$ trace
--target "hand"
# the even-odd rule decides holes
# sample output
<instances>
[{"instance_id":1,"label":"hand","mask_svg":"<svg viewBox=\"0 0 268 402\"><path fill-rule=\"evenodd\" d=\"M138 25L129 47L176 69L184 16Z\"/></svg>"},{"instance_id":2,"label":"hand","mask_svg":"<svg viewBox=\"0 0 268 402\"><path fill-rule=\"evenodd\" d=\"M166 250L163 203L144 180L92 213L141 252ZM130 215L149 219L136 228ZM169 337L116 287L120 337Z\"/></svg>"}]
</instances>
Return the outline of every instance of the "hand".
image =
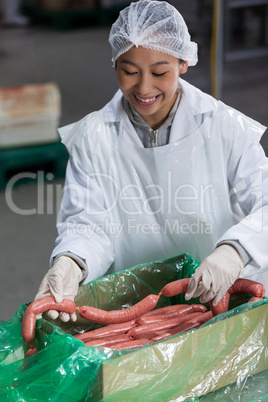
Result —
<instances>
[{"instance_id":1,"label":"hand","mask_svg":"<svg viewBox=\"0 0 268 402\"><path fill-rule=\"evenodd\" d=\"M212 254L205 258L192 277L190 281L185 295L185 299L188 300L194 297L200 297L200 303L210 302L213 298L213 306L217 305L233 283L238 279L243 269L243 262L240 255L232 245L224 244L215 249L215 250Z\"/></svg>"},{"instance_id":2,"label":"hand","mask_svg":"<svg viewBox=\"0 0 268 402\"><path fill-rule=\"evenodd\" d=\"M37 294L34 300L41 298L49 296L54 296L56 302L61 302L65 298L72 299L73 301L78 291L79 283L82 278L82 272L80 268L74 260L69 257L65 256L60 256L55 262L53 266L47 273L44 277L41 283ZM70 320L76 321L77 317L75 313L70 315L66 313L62 312L60 313L54 310L51 310L46 313L50 318L55 319L59 316L62 321L66 322Z\"/></svg>"}]
</instances>

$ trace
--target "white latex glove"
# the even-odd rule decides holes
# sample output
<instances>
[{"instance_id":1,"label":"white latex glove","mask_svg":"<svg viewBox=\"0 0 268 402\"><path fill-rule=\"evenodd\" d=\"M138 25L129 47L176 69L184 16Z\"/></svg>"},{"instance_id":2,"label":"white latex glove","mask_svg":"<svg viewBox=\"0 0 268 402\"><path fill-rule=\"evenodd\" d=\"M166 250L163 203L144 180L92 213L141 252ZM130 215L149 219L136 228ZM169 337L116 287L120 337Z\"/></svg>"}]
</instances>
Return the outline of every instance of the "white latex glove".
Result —
<instances>
[{"instance_id":1,"label":"white latex glove","mask_svg":"<svg viewBox=\"0 0 268 402\"><path fill-rule=\"evenodd\" d=\"M82 278L82 273L80 267L76 263L76 262L69 257L65 256L60 256L55 262L44 277L41 283L37 294L34 300L41 298L50 296L54 296L56 302L61 302L65 298L72 299L73 301L78 291L79 283ZM77 317L75 313L70 315L66 313L62 312L60 313L54 310L51 310L46 313L51 319L55 319L59 316L62 321L66 322L70 320L76 321Z\"/></svg>"},{"instance_id":2,"label":"white latex glove","mask_svg":"<svg viewBox=\"0 0 268 402\"><path fill-rule=\"evenodd\" d=\"M188 300L194 297L200 297L200 302L205 303L211 301L213 298L213 306L217 305L230 287L239 277L243 269L243 262L240 255L232 245L224 244L214 250L214 252L204 259L204 260L196 270L190 281L185 295L185 299Z\"/></svg>"}]
</instances>

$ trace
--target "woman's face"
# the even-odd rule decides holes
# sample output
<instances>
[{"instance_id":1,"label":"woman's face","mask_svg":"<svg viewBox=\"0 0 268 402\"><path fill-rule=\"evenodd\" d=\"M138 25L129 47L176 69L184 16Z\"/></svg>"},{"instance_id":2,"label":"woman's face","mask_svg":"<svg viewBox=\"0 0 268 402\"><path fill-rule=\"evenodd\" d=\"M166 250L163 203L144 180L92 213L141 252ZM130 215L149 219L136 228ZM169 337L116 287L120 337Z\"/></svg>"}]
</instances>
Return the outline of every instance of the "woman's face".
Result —
<instances>
[{"instance_id":1,"label":"woman's face","mask_svg":"<svg viewBox=\"0 0 268 402\"><path fill-rule=\"evenodd\" d=\"M165 121L176 99L177 95L178 80L179 76L187 71L188 63L180 63L178 59L172 56L156 51L139 47L132 47L129 51L120 56L117 61L116 67L119 86L123 94L134 108L151 128L156 129Z\"/></svg>"}]
</instances>

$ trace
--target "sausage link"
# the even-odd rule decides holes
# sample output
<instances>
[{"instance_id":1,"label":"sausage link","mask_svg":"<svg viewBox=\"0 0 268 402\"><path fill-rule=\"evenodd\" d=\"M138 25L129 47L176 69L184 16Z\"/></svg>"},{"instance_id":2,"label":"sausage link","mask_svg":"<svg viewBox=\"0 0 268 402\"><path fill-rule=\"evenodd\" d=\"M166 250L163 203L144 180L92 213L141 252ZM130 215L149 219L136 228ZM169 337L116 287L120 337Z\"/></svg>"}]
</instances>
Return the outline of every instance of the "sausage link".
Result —
<instances>
[{"instance_id":1,"label":"sausage link","mask_svg":"<svg viewBox=\"0 0 268 402\"><path fill-rule=\"evenodd\" d=\"M254 301L261 300L264 298L262 297L253 297L249 299L248 302L253 302Z\"/></svg>"},{"instance_id":2,"label":"sausage link","mask_svg":"<svg viewBox=\"0 0 268 402\"><path fill-rule=\"evenodd\" d=\"M117 334L126 333L128 330L137 325L135 320L131 320L133 321L130 321L118 324L112 324L93 330L88 331L83 333L74 335L75 338L81 340L87 339L87 340L104 337Z\"/></svg>"},{"instance_id":3,"label":"sausage link","mask_svg":"<svg viewBox=\"0 0 268 402\"><path fill-rule=\"evenodd\" d=\"M212 301L213 303L213 300L209 302L210 308L213 315L214 316L224 313L228 311L229 304L230 294L228 291L219 302L216 306L213 306Z\"/></svg>"},{"instance_id":4,"label":"sausage link","mask_svg":"<svg viewBox=\"0 0 268 402\"><path fill-rule=\"evenodd\" d=\"M133 320L138 318L142 315L151 310L155 307L159 299L160 295L151 294L146 297L142 300L134 305L128 308L120 310L107 311L89 306L76 307L76 309L81 317L87 320L98 323L105 324L112 324L121 323Z\"/></svg>"},{"instance_id":5,"label":"sausage link","mask_svg":"<svg viewBox=\"0 0 268 402\"><path fill-rule=\"evenodd\" d=\"M25 359L26 358L35 354L38 352L37 348L33 347L31 347L26 351L25 355Z\"/></svg>"},{"instance_id":6,"label":"sausage link","mask_svg":"<svg viewBox=\"0 0 268 402\"><path fill-rule=\"evenodd\" d=\"M156 332L173 328L184 322L188 321L189 319L193 318L198 315L200 315L200 313L196 313L192 312L193 313L183 315L176 318L166 320L159 322L148 324L138 326L131 329L127 332L127 335L133 338L134 338L138 335L144 334L145 338L147 334L151 334L152 332Z\"/></svg>"},{"instance_id":7,"label":"sausage link","mask_svg":"<svg viewBox=\"0 0 268 402\"><path fill-rule=\"evenodd\" d=\"M206 311L208 312L202 313L200 314L194 317L193 317L188 321L186 323L191 325L198 324L199 327L201 325L213 318L213 315L211 311ZM174 335L178 334L178 333L183 331L182 327L183 323L182 325L174 328L170 330L171 334Z\"/></svg>"},{"instance_id":8,"label":"sausage link","mask_svg":"<svg viewBox=\"0 0 268 402\"><path fill-rule=\"evenodd\" d=\"M207 310L206 306L205 306L201 304L192 304L193 311L196 312L200 312L204 313L208 311Z\"/></svg>"},{"instance_id":9,"label":"sausage link","mask_svg":"<svg viewBox=\"0 0 268 402\"><path fill-rule=\"evenodd\" d=\"M176 305L172 305L158 308L148 312L143 315L143 317L147 316L158 315L163 313L167 313L167 314L171 313L175 311L177 311L184 308L185 306L185 304L174 304Z\"/></svg>"},{"instance_id":10,"label":"sausage link","mask_svg":"<svg viewBox=\"0 0 268 402\"><path fill-rule=\"evenodd\" d=\"M44 298L38 299L31 303L27 308L24 314L22 322L22 338L25 343L32 346L35 338L36 322L36 316L45 312L52 309L61 312L65 312L71 314L75 312L76 306L72 300L68 299L64 299L61 303L57 303L53 297L46 297Z\"/></svg>"},{"instance_id":11,"label":"sausage link","mask_svg":"<svg viewBox=\"0 0 268 402\"><path fill-rule=\"evenodd\" d=\"M186 293L190 278L186 278L178 280L169 283L163 287L160 293L166 297L171 297L184 293Z\"/></svg>"},{"instance_id":12,"label":"sausage link","mask_svg":"<svg viewBox=\"0 0 268 402\"><path fill-rule=\"evenodd\" d=\"M165 313L150 315L145 315L139 318L137 322L140 325L152 323L177 317L190 312L204 312L208 310L205 306L196 304L191 304L193 305L179 305L181 306L179 309L175 310L168 311Z\"/></svg>"},{"instance_id":13,"label":"sausage link","mask_svg":"<svg viewBox=\"0 0 268 402\"><path fill-rule=\"evenodd\" d=\"M115 344L127 341L131 340L130 339L126 334L118 334L120 335L115 335L97 339L91 340L85 340L84 342L86 346L95 346L110 347Z\"/></svg>"},{"instance_id":14,"label":"sausage link","mask_svg":"<svg viewBox=\"0 0 268 402\"><path fill-rule=\"evenodd\" d=\"M263 285L261 283L257 282L248 279L242 278L238 278L234 283L228 290L229 294L238 293L247 293L255 297L262 297L262 299L265 295L265 289Z\"/></svg>"},{"instance_id":15,"label":"sausage link","mask_svg":"<svg viewBox=\"0 0 268 402\"><path fill-rule=\"evenodd\" d=\"M166 319L169 319L177 317L182 314L184 313L179 311L178 311L168 314L157 314L150 316L151 315L147 316L146 315L141 317L137 320L137 324L140 325L149 324L157 322L160 322Z\"/></svg>"},{"instance_id":16,"label":"sausage link","mask_svg":"<svg viewBox=\"0 0 268 402\"><path fill-rule=\"evenodd\" d=\"M207 311L209 312L199 314L198 316L194 317L187 321L181 324L176 327L156 336L151 339L152 342L159 341L178 334L182 332L185 332L191 330L189 329L197 328L212 318L213 316L211 311Z\"/></svg>"},{"instance_id":17,"label":"sausage link","mask_svg":"<svg viewBox=\"0 0 268 402\"><path fill-rule=\"evenodd\" d=\"M151 340L144 338L143 339L133 340L131 340L120 343L115 344L112 348L118 350L126 350L140 348L146 344L151 342L149 341Z\"/></svg>"},{"instance_id":18,"label":"sausage link","mask_svg":"<svg viewBox=\"0 0 268 402\"><path fill-rule=\"evenodd\" d=\"M151 341L154 342L160 341L168 338L181 332L185 332L191 330L189 329L197 328L201 325L198 323L185 322L176 328L180 328L176 333L172 334L171 331L162 332L162 333L151 338Z\"/></svg>"},{"instance_id":19,"label":"sausage link","mask_svg":"<svg viewBox=\"0 0 268 402\"><path fill-rule=\"evenodd\" d=\"M135 338L131 338L133 341L134 339L137 340L144 339L146 336L146 339L150 340L159 335L164 333L165 332L167 331L165 330L160 330L162 331L157 331L149 333L148 332L145 336L144 334L136 335Z\"/></svg>"}]
</instances>

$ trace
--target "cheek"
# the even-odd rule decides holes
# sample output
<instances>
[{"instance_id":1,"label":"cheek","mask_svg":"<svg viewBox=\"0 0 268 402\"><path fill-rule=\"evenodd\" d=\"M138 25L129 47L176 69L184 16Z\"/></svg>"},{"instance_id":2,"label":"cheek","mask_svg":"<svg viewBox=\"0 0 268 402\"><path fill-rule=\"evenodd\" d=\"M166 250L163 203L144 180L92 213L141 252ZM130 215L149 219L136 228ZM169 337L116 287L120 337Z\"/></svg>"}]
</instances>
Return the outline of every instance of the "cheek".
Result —
<instances>
[{"instance_id":1,"label":"cheek","mask_svg":"<svg viewBox=\"0 0 268 402\"><path fill-rule=\"evenodd\" d=\"M168 96L173 96L176 91L177 91L178 85L179 75L179 71L175 70L177 71L173 71L166 80L162 81L161 90L162 88L163 93L165 93L167 97Z\"/></svg>"},{"instance_id":2,"label":"cheek","mask_svg":"<svg viewBox=\"0 0 268 402\"><path fill-rule=\"evenodd\" d=\"M131 86L129 80L128 81L127 77L123 77L119 75L118 78L118 83L119 87L123 93L127 92Z\"/></svg>"},{"instance_id":3,"label":"cheek","mask_svg":"<svg viewBox=\"0 0 268 402\"><path fill-rule=\"evenodd\" d=\"M173 96L176 91L177 91L178 86L178 82L175 78L174 80L167 82L162 87L162 91L168 96Z\"/></svg>"}]
</instances>

